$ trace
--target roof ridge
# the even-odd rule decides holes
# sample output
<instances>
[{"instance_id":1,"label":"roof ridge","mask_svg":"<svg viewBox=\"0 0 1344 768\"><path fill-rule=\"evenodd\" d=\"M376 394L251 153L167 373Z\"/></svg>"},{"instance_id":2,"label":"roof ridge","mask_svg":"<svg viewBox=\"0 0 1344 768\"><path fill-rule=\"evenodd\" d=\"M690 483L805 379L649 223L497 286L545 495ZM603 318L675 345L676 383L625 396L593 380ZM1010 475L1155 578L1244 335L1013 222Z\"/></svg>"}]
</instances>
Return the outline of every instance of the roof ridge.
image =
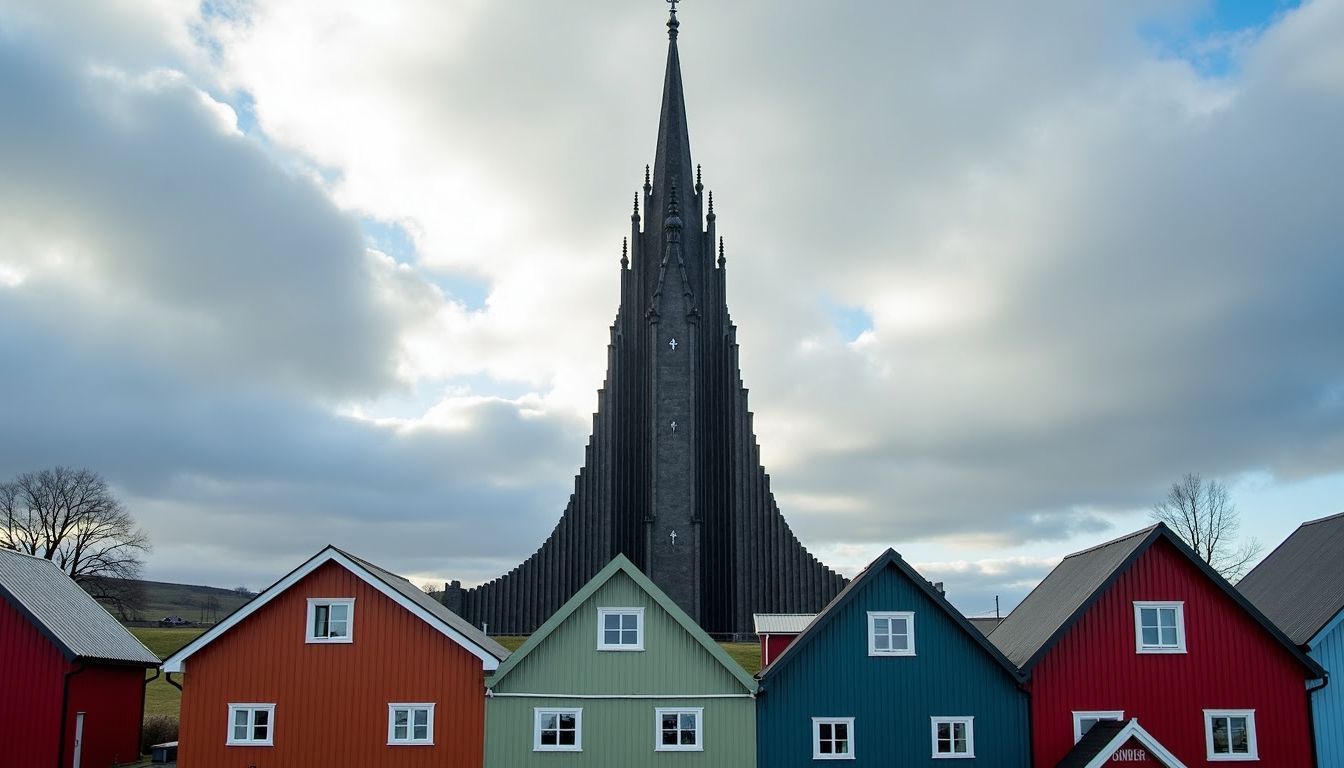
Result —
<instances>
[{"instance_id":1,"label":"roof ridge","mask_svg":"<svg viewBox=\"0 0 1344 768\"><path fill-rule=\"evenodd\" d=\"M1149 534L1162 523L1158 522L1133 532L1064 556L1060 561L1083 555L1120 543L1129 539Z\"/></svg>"},{"instance_id":2,"label":"roof ridge","mask_svg":"<svg viewBox=\"0 0 1344 768\"><path fill-rule=\"evenodd\" d=\"M1342 511L1337 513L1313 520L1306 521L1300 524L1299 528L1315 525L1319 523L1327 522L1339 518L1344 517L1344 511Z\"/></svg>"}]
</instances>

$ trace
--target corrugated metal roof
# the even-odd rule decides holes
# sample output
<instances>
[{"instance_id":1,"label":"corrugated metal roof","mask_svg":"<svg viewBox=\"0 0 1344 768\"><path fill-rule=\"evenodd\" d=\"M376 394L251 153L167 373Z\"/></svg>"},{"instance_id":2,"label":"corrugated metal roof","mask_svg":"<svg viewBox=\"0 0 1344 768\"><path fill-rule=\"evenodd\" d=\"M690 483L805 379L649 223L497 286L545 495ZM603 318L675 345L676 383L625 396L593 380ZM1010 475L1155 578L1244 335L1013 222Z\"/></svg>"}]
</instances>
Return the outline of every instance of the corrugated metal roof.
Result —
<instances>
[{"instance_id":1,"label":"corrugated metal roof","mask_svg":"<svg viewBox=\"0 0 1344 768\"><path fill-rule=\"evenodd\" d=\"M403 577L386 570L368 561L333 547L364 567L375 577L405 597L470 639L496 658L502 661L509 655L510 651Z\"/></svg>"},{"instance_id":2,"label":"corrugated metal roof","mask_svg":"<svg viewBox=\"0 0 1344 768\"><path fill-rule=\"evenodd\" d=\"M92 597L51 561L0 548L0 594L24 614L70 658L158 666L159 659L132 635Z\"/></svg>"},{"instance_id":3,"label":"corrugated metal roof","mask_svg":"<svg viewBox=\"0 0 1344 768\"><path fill-rule=\"evenodd\" d=\"M1080 739L1074 747L1055 768L1084 768L1104 751L1127 725L1125 720L1098 722Z\"/></svg>"},{"instance_id":4,"label":"corrugated metal roof","mask_svg":"<svg viewBox=\"0 0 1344 768\"><path fill-rule=\"evenodd\" d=\"M753 614L753 623L756 634L800 634L818 614L808 614Z\"/></svg>"},{"instance_id":5,"label":"corrugated metal roof","mask_svg":"<svg viewBox=\"0 0 1344 768\"><path fill-rule=\"evenodd\" d=\"M1286 634L1296 644L1305 645L1344 608L1344 549L1344 513L1304 523L1237 584L1237 589Z\"/></svg>"},{"instance_id":6,"label":"corrugated metal roof","mask_svg":"<svg viewBox=\"0 0 1344 768\"><path fill-rule=\"evenodd\" d=\"M1157 527L1153 526L1068 556L990 633L989 639L1016 667L1025 668L1034 658L1100 589L1121 566L1155 534Z\"/></svg>"}]
</instances>

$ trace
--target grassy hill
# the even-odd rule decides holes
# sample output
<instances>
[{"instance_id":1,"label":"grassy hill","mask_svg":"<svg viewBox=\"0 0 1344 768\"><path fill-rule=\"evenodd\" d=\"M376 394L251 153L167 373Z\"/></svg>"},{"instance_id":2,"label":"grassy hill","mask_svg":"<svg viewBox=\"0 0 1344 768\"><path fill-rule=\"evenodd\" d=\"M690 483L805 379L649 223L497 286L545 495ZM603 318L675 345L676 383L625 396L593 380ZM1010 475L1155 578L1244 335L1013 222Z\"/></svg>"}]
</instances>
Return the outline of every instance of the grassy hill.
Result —
<instances>
[{"instance_id":1,"label":"grassy hill","mask_svg":"<svg viewBox=\"0 0 1344 768\"><path fill-rule=\"evenodd\" d=\"M226 616L251 599L251 594L244 595L230 589L205 586L149 581L141 581L145 594L145 606L140 612L144 619L154 621L170 615L176 615L195 622L213 622Z\"/></svg>"}]
</instances>

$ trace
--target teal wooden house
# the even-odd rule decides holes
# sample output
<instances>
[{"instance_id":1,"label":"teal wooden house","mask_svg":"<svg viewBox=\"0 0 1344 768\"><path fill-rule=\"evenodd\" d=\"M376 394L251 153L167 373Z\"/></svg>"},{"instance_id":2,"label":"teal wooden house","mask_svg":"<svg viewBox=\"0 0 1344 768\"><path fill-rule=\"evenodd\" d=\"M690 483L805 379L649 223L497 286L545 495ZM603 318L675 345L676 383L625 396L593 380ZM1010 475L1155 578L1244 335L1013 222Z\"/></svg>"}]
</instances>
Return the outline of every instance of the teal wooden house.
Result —
<instances>
[{"instance_id":1,"label":"teal wooden house","mask_svg":"<svg viewBox=\"0 0 1344 768\"><path fill-rule=\"evenodd\" d=\"M887 550L854 579L785 651L759 674L757 738L759 765L777 768L835 762L855 766L947 766L949 761L1000 768L1026 768L1030 763L1029 703L1014 666L894 550Z\"/></svg>"},{"instance_id":2,"label":"teal wooden house","mask_svg":"<svg viewBox=\"0 0 1344 768\"><path fill-rule=\"evenodd\" d=\"M671 600L626 558L618 555L549 619L487 679L485 766L499 768L524 768L528 766L582 766L624 768L631 766L715 766L749 768L756 765L755 702L756 681Z\"/></svg>"}]
</instances>

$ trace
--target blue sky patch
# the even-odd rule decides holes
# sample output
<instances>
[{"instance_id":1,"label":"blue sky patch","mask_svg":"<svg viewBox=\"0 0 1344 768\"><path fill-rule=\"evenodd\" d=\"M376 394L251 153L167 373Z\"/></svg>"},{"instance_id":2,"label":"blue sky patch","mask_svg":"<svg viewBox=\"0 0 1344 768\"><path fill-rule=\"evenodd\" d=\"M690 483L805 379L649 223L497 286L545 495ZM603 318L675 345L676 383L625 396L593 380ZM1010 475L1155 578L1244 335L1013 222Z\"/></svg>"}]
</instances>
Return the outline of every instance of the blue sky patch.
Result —
<instances>
[{"instance_id":1,"label":"blue sky patch","mask_svg":"<svg viewBox=\"0 0 1344 768\"><path fill-rule=\"evenodd\" d=\"M843 339L847 342L851 342L855 340L863 333L870 330L874 327L871 315L861 307L840 304L828 298L822 298L822 306L832 324Z\"/></svg>"},{"instance_id":2,"label":"blue sky patch","mask_svg":"<svg viewBox=\"0 0 1344 768\"><path fill-rule=\"evenodd\" d=\"M1140 25L1139 35L1162 55L1187 60L1203 77L1224 78L1236 74L1240 52L1279 16L1299 5L1299 0L1212 0L1200 4L1189 12L1151 19Z\"/></svg>"}]
</instances>

